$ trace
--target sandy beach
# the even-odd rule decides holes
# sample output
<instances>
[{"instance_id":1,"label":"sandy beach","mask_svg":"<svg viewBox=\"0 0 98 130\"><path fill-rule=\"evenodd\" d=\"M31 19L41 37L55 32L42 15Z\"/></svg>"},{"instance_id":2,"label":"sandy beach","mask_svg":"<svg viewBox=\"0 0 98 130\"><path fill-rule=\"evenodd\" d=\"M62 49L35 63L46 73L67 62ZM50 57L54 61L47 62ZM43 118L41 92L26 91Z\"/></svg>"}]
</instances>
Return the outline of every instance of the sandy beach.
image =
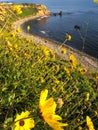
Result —
<instances>
[{"instance_id":1,"label":"sandy beach","mask_svg":"<svg viewBox=\"0 0 98 130\"><path fill-rule=\"evenodd\" d=\"M67 46L66 44L62 45L62 43L59 43L55 41L38 36L34 35L33 35L26 33L22 30L22 32L18 34L21 35L26 38L29 38L31 40L36 41L37 44L42 44L56 52L59 57L60 55L60 57L68 60L69 59L69 55L72 54L74 55L79 62L80 64L81 62L82 66L87 68L91 70L93 70L97 72L98 72L98 59L92 57L88 55L77 50L72 48L72 47ZM31 20L38 18L42 16L32 16L22 19L19 20L14 23L14 29L17 34L17 28L21 28L23 23L27 21L33 19ZM67 54L63 54L61 50L62 47L65 47L67 51Z\"/></svg>"}]
</instances>

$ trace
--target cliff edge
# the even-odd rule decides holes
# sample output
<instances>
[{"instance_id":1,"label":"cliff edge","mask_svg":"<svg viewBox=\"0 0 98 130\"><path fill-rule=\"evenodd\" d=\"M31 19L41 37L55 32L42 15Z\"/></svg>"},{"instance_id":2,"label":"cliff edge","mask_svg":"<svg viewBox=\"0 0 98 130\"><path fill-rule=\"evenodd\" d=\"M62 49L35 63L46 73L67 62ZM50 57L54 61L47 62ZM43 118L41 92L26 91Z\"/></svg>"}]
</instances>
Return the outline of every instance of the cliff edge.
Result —
<instances>
[{"instance_id":1,"label":"cliff edge","mask_svg":"<svg viewBox=\"0 0 98 130\"><path fill-rule=\"evenodd\" d=\"M37 6L37 11L36 15L40 16L45 15L50 15L51 14L49 10L48 11L45 5L38 5L37 3L36 8Z\"/></svg>"}]
</instances>

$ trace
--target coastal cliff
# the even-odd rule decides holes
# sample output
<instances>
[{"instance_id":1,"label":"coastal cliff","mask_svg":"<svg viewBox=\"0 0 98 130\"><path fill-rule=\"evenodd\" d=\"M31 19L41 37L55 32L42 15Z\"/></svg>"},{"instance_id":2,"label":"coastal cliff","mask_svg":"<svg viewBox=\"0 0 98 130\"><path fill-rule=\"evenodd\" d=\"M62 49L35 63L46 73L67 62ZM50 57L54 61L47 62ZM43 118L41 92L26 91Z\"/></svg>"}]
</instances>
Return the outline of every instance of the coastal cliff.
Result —
<instances>
[{"instance_id":1,"label":"coastal cliff","mask_svg":"<svg viewBox=\"0 0 98 130\"><path fill-rule=\"evenodd\" d=\"M40 15L38 16L43 15L50 15L50 11L48 10L47 9L45 5L36 5L37 7L37 11L36 15Z\"/></svg>"},{"instance_id":2,"label":"coastal cliff","mask_svg":"<svg viewBox=\"0 0 98 130\"><path fill-rule=\"evenodd\" d=\"M21 4L21 6L20 4L21 8L27 8L31 7L36 9L36 15L40 16L45 15L50 15L50 12L45 5L39 4L31 4L33 5L29 4Z\"/></svg>"}]
</instances>

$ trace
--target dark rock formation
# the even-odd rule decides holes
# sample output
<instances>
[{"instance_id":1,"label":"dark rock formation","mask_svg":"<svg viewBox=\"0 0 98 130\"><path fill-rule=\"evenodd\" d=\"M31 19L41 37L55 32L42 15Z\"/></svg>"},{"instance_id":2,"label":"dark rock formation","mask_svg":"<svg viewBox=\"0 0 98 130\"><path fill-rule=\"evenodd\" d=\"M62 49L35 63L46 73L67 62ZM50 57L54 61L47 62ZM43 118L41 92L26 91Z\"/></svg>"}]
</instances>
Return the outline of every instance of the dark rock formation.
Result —
<instances>
[{"instance_id":1,"label":"dark rock formation","mask_svg":"<svg viewBox=\"0 0 98 130\"><path fill-rule=\"evenodd\" d=\"M62 16L62 11L61 12L60 10L59 15Z\"/></svg>"},{"instance_id":2,"label":"dark rock formation","mask_svg":"<svg viewBox=\"0 0 98 130\"><path fill-rule=\"evenodd\" d=\"M75 25L74 27L76 30L80 30L80 26L79 25Z\"/></svg>"}]
</instances>

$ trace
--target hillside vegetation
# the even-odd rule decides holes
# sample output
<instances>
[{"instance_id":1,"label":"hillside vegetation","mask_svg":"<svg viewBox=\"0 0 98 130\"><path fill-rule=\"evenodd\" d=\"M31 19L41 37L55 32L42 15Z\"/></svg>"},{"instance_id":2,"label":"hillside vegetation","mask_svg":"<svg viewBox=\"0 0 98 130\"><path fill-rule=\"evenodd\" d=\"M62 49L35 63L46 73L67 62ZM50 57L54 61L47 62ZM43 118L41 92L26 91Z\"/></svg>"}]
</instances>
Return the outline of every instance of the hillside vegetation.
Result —
<instances>
[{"instance_id":1,"label":"hillside vegetation","mask_svg":"<svg viewBox=\"0 0 98 130\"><path fill-rule=\"evenodd\" d=\"M22 30L19 28L17 28L18 35L17 33L16 35L13 29L14 22L22 18L32 15L36 15L38 13L38 9L36 5L29 5L26 4L22 5L4 5L0 6L0 130L28 130L32 129L37 130L52 130L50 129L59 130L97 130L98 126L98 73L87 69L89 68L82 68L81 64L76 59L73 54L70 54L69 59L63 59L57 56L54 51L42 45L38 45L35 41L30 39L24 38L19 34ZM66 55L66 50L62 47L62 53ZM30 27L28 24L27 29L29 32ZM66 39L70 39L72 38L67 36Z\"/></svg>"}]
</instances>

